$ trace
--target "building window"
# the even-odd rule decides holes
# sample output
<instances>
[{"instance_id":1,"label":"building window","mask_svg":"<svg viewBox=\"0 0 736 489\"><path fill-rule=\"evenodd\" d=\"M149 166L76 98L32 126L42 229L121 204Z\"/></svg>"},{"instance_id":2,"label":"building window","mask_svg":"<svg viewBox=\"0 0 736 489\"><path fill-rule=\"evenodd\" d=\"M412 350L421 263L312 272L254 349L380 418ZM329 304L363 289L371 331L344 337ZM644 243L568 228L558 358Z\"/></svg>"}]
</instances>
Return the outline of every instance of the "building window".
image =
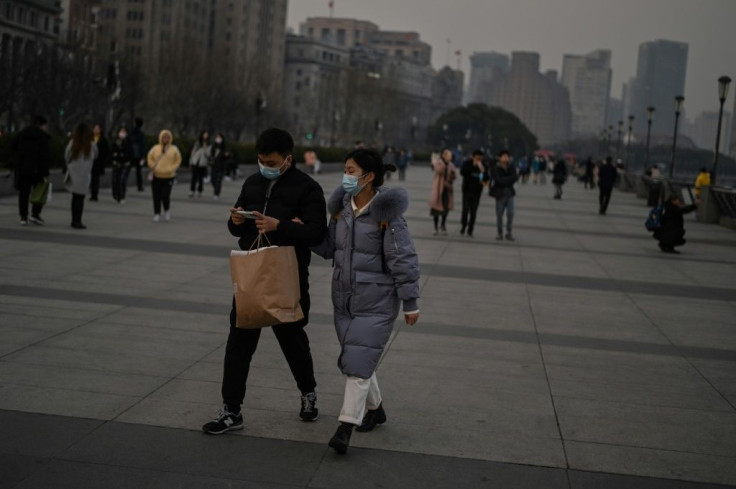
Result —
<instances>
[{"instance_id":1,"label":"building window","mask_svg":"<svg viewBox=\"0 0 736 489\"><path fill-rule=\"evenodd\" d=\"M395 56L399 57L403 57L404 53L405 52L401 49L396 49L395 52Z\"/></svg>"},{"instance_id":2,"label":"building window","mask_svg":"<svg viewBox=\"0 0 736 489\"><path fill-rule=\"evenodd\" d=\"M311 27L309 27L308 30L308 37L312 38L314 35L314 29Z\"/></svg>"},{"instance_id":3,"label":"building window","mask_svg":"<svg viewBox=\"0 0 736 489\"><path fill-rule=\"evenodd\" d=\"M330 29L328 28L322 28L321 33L321 39L324 40L329 40L330 36Z\"/></svg>"},{"instance_id":4,"label":"building window","mask_svg":"<svg viewBox=\"0 0 736 489\"><path fill-rule=\"evenodd\" d=\"M295 107L299 107L300 99L298 96L295 96L293 106Z\"/></svg>"},{"instance_id":5,"label":"building window","mask_svg":"<svg viewBox=\"0 0 736 489\"><path fill-rule=\"evenodd\" d=\"M345 29L338 29L337 32L337 41L338 45L343 46L346 44L346 33Z\"/></svg>"},{"instance_id":6,"label":"building window","mask_svg":"<svg viewBox=\"0 0 736 489\"><path fill-rule=\"evenodd\" d=\"M361 31L357 30L355 30L354 37L354 41L356 45L362 44L361 43Z\"/></svg>"}]
</instances>

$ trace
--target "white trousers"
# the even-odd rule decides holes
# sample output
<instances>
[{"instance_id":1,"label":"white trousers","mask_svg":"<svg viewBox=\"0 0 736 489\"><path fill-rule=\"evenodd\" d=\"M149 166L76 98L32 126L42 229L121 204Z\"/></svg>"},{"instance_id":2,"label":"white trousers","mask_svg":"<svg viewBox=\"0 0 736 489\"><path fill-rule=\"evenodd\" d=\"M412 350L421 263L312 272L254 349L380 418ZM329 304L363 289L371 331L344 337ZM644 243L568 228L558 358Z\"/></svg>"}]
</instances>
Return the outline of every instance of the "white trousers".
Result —
<instances>
[{"instance_id":1,"label":"white trousers","mask_svg":"<svg viewBox=\"0 0 736 489\"><path fill-rule=\"evenodd\" d=\"M343 406L338 421L359 425L362 423L366 410L376 410L380 405L382 400L375 372L369 379L347 376L345 389Z\"/></svg>"}]
</instances>

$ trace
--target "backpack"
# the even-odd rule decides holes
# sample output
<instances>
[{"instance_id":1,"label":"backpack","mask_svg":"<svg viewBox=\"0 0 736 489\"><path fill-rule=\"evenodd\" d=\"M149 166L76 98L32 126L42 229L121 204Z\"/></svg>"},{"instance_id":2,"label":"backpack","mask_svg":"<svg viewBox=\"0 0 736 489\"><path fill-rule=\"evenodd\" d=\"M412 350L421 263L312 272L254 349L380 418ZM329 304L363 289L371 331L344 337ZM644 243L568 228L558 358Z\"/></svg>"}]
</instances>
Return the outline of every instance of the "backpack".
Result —
<instances>
[{"instance_id":1,"label":"backpack","mask_svg":"<svg viewBox=\"0 0 736 489\"><path fill-rule=\"evenodd\" d=\"M660 206L656 206L649 211L648 217L645 222L645 226L648 231L655 231L661 227L661 223L663 208Z\"/></svg>"}]
</instances>

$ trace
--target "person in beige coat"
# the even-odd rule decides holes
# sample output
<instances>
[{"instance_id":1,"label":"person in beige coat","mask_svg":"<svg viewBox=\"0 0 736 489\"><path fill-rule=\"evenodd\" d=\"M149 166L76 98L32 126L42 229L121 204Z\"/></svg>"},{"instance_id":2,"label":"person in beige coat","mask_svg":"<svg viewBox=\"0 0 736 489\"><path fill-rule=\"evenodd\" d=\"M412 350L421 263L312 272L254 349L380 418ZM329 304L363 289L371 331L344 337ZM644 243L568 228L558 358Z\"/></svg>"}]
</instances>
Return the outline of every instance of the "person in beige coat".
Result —
<instances>
[{"instance_id":1,"label":"person in beige coat","mask_svg":"<svg viewBox=\"0 0 736 489\"><path fill-rule=\"evenodd\" d=\"M173 145L173 138L172 133L168 130L162 130L159 135L159 143L150 150L147 157L147 164L154 177L151 182L154 208L154 221L159 223L161 216L161 206L163 205L165 220L170 220L170 197L176 172L181 163L182 159L179 149Z\"/></svg>"},{"instance_id":2,"label":"person in beige coat","mask_svg":"<svg viewBox=\"0 0 736 489\"><path fill-rule=\"evenodd\" d=\"M444 147L439 158L433 157L432 164L434 172L430 202L430 213L433 217L434 221L434 235L442 234L447 236L446 225L446 221L449 211L453 209L453 183L456 177L456 168L452 161L453 156L451 151Z\"/></svg>"}]
</instances>

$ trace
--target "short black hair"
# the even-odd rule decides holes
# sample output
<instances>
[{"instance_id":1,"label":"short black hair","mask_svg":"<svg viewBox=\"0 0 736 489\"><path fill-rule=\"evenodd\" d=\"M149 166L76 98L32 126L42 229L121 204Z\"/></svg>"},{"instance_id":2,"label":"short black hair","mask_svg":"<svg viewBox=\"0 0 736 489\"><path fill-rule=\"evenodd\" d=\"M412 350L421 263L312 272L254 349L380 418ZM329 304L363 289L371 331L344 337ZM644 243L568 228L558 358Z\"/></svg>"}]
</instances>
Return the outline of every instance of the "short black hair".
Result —
<instances>
[{"instance_id":1,"label":"short black hair","mask_svg":"<svg viewBox=\"0 0 736 489\"><path fill-rule=\"evenodd\" d=\"M259 154L268 154L276 152L284 158L292 154L294 147L294 141L291 135L286 131L276 128L269 128L261 133L258 138L255 145L256 152Z\"/></svg>"},{"instance_id":2,"label":"short black hair","mask_svg":"<svg viewBox=\"0 0 736 489\"><path fill-rule=\"evenodd\" d=\"M375 176L373 183L374 188L382 186L384 182L384 176L386 172L396 170L395 166L391 164L384 164L381 156L377 151L369 149L356 149L347 154L344 161L346 162L352 158L356 163L365 173L369 173L373 172Z\"/></svg>"},{"instance_id":3,"label":"short black hair","mask_svg":"<svg viewBox=\"0 0 736 489\"><path fill-rule=\"evenodd\" d=\"M144 122L142 118L140 117L136 117L134 120L135 126L139 128L143 126Z\"/></svg>"},{"instance_id":4,"label":"short black hair","mask_svg":"<svg viewBox=\"0 0 736 489\"><path fill-rule=\"evenodd\" d=\"M485 154L482 150L478 149L477 149L473 151L472 156L485 156Z\"/></svg>"},{"instance_id":5,"label":"short black hair","mask_svg":"<svg viewBox=\"0 0 736 489\"><path fill-rule=\"evenodd\" d=\"M37 126L41 126L46 125L48 121L47 120L46 118L40 115L36 115L33 119L33 124Z\"/></svg>"},{"instance_id":6,"label":"short black hair","mask_svg":"<svg viewBox=\"0 0 736 489\"><path fill-rule=\"evenodd\" d=\"M504 150L499 151L497 156L500 158L505 155L510 156L510 155L509 151L504 149Z\"/></svg>"},{"instance_id":7,"label":"short black hair","mask_svg":"<svg viewBox=\"0 0 736 489\"><path fill-rule=\"evenodd\" d=\"M707 173L708 171L706 167L702 167L700 170L701 172L705 172Z\"/></svg>"}]
</instances>

